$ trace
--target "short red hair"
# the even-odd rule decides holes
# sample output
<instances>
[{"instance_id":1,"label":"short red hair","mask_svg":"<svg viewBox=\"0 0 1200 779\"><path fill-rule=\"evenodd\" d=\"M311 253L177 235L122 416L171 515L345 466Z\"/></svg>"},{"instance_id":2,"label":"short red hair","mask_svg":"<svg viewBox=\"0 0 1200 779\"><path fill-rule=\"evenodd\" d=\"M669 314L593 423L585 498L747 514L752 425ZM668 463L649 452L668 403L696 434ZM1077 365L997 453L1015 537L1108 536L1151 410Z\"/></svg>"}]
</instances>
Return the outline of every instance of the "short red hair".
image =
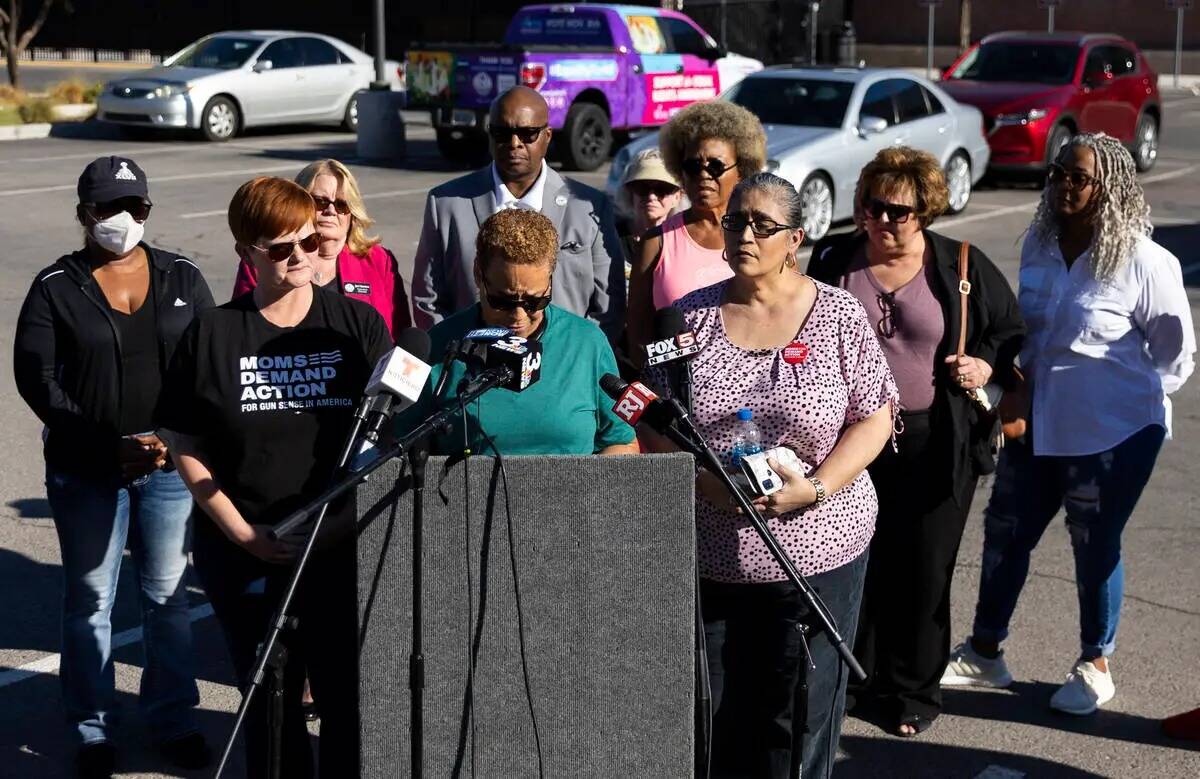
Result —
<instances>
[{"instance_id":1,"label":"short red hair","mask_svg":"<svg viewBox=\"0 0 1200 779\"><path fill-rule=\"evenodd\" d=\"M258 177L241 185L233 197L228 208L228 223L235 239L241 245L252 245L262 238L273 238L296 231L313 220L315 213L314 201L308 191L294 182L276 177Z\"/></svg>"}]
</instances>

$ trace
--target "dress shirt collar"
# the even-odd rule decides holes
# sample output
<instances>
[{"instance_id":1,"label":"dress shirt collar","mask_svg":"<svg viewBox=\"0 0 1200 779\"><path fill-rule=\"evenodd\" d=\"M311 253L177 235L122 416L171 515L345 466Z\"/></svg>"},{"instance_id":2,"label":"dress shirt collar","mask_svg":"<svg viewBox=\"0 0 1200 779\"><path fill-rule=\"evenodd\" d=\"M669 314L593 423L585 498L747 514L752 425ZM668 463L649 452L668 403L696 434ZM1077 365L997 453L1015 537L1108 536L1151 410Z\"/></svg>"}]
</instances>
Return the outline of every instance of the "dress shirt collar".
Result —
<instances>
[{"instance_id":1,"label":"dress shirt collar","mask_svg":"<svg viewBox=\"0 0 1200 779\"><path fill-rule=\"evenodd\" d=\"M495 212L511 208L521 208L538 212L542 210L545 185L547 177L547 165L543 159L541 170L536 180L522 198L516 198L498 176L495 164L491 165L492 178L494 186Z\"/></svg>"}]
</instances>

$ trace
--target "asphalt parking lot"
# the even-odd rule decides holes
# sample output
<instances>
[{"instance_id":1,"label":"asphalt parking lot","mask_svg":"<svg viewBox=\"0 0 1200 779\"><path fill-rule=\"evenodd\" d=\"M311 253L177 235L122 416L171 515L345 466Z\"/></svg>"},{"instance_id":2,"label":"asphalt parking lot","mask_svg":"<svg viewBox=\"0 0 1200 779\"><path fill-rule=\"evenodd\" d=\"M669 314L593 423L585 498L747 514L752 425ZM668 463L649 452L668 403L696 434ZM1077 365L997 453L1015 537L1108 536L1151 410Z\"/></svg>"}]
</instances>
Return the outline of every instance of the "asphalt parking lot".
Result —
<instances>
[{"instance_id":1,"label":"asphalt parking lot","mask_svg":"<svg viewBox=\"0 0 1200 779\"><path fill-rule=\"evenodd\" d=\"M1006 650L1017 682L1007 691L950 691L945 716L920 738L901 741L855 719L846 722L837 777L992 777L1047 776L1200 777L1200 749L1159 735L1159 718L1200 704L1200 564L1200 469L1200 377L1175 396L1175 439L1165 446L1152 481L1125 535L1126 601L1113 669L1118 698L1094 717L1075 719L1051 714L1046 702L1077 656L1077 619L1072 562L1065 528L1054 524L1038 550ZM289 177L313 159L332 155L352 165L378 233L410 272L426 191L460 172L438 158L428 126L412 125L409 136L410 158L400 166L375 166L356 161L354 137L311 127L256 133L219 146L179 137L137 140L81 126L49 139L0 143L0 229L3 251L0 363L11 365L12 333L21 302L35 273L82 242L73 216L77 173L94 157L112 153L134 157L148 173L155 210L147 226L147 240L197 261L219 301L230 296L236 262L224 214L231 194L247 178L266 173ZM70 748L61 723L57 673L59 598L58 549L44 494L38 423L16 393L9 367L0 378L0 516L0 777L60 777L69 773ZM1196 318L1200 322L1200 97L1166 94L1166 119L1159 165L1143 178L1160 241L1180 258ZM992 182L977 191L968 211L933 228L980 246L1016 284L1019 242L1039 196L1035 182ZM121 776L163 776L157 757L141 745L144 728L135 708L141 663L136 593L127 565L113 621L120 697L126 712L118 733ZM224 740L238 697L214 621L199 590L193 592L203 729L214 745ZM960 554L953 604L956 636L965 635L973 609L981 544L981 512L990 484L981 484ZM606 170L577 177L600 187Z\"/></svg>"}]
</instances>

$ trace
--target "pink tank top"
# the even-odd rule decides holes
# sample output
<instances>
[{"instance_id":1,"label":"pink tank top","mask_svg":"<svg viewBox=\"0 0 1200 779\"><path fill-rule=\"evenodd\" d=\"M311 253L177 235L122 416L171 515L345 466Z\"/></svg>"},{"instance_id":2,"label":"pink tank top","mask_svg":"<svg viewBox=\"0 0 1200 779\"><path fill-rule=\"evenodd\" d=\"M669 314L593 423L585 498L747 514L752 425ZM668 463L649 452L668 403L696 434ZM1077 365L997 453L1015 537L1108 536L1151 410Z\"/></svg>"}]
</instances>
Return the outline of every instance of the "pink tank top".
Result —
<instances>
[{"instance_id":1,"label":"pink tank top","mask_svg":"<svg viewBox=\"0 0 1200 779\"><path fill-rule=\"evenodd\" d=\"M703 248L690 237L683 220L683 214L672 214L663 224L663 243L660 257L653 274L653 300L655 309L669 307L676 301L692 292L720 282L732 277L732 270L722 256L722 251Z\"/></svg>"}]
</instances>

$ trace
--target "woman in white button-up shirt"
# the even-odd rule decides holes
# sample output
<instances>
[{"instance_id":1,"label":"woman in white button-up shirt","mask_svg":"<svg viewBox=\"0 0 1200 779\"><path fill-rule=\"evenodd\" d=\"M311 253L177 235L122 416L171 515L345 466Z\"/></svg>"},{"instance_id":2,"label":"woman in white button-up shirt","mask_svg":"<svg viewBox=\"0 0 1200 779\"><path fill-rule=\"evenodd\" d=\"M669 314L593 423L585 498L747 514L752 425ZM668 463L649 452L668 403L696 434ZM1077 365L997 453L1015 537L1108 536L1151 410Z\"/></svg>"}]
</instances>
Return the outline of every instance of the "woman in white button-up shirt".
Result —
<instances>
[{"instance_id":1,"label":"woman in white button-up shirt","mask_svg":"<svg viewBox=\"0 0 1200 779\"><path fill-rule=\"evenodd\" d=\"M1092 713L1116 694L1108 661L1114 650L1122 593L1121 534L1148 480L1172 416L1168 394L1180 388L1192 371L1196 338L1178 259L1151 239L1149 212L1130 154L1118 141L1104 134L1078 135L1061 151L1049 172L1049 183L1022 250L1019 303L1029 331L1020 361L1033 389L1029 434L1004 448L986 517L980 594L971 638L954 651L942 685L1005 686L1012 681L999 650L1029 568L1030 553L1059 509L1065 508L1075 560L1080 616L1081 655L1050 703L1054 709L1080 715Z\"/></svg>"}]
</instances>

